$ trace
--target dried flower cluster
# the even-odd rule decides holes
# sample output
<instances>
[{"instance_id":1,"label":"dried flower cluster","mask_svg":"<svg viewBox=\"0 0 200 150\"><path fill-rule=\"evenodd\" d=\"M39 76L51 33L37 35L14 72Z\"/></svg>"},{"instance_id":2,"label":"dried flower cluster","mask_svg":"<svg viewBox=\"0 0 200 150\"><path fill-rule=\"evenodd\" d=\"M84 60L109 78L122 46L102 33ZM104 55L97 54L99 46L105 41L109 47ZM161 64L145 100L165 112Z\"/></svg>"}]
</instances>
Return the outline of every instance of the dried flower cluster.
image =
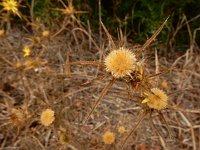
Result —
<instances>
[{"instance_id":1,"label":"dried flower cluster","mask_svg":"<svg viewBox=\"0 0 200 150\"><path fill-rule=\"evenodd\" d=\"M143 75L144 71L144 69L141 63L139 62L137 62L135 54L129 50L124 48L122 48L120 49L111 51L107 56L105 59L105 62L106 70L112 74L114 78L122 78L128 76L131 78L131 84L137 88L139 82L143 81L144 77ZM151 91L147 92L144 93L146 97L142 102L142 103L146 103L148 107L153 109L160 110L166 108L168 101L168 97L165 93L165 92L157 88L152 88ZM149 83L148 79L147 79L145 84L147 84ZM146 85L141 85L144 86Z\"/></svg>"}]
</instances>

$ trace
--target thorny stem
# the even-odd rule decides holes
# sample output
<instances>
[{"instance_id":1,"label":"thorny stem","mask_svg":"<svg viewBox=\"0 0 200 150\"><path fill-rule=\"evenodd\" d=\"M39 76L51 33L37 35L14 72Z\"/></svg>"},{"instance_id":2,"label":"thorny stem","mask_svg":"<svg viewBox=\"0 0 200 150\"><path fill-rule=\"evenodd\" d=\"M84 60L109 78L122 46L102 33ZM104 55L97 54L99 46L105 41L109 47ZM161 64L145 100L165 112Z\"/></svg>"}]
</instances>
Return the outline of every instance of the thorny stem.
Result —
<instances>
[{"instance_id":1,"label":"thorny stem","mask_svg":"<svg viewBox=\"0 0 200 150\"><path fill-rule=\"evenodd\" d=\"M110 41L113 49L116 48L115 44L111 36L108 31L104 25L102 21L100 21L101 24L104 30L105 31L109 41L109 43Z\"/></svg>"},{"instance_id":2,"label":"thorny stem","mask_svg":"<svg viewBox=\"0 0 200 150\"><path fill-rule=\"evenodd\" d=\"M143 48L139 49L139 52L138 50L137 54L141 54L141 52L143 52L155 39L161 31L166 23L169 17L167 17L167 18L164 22L157 30L151 37L152 38L148 39L142 47Z\"/></svg>"},{"instance_id":3,"label":"thorny stem","mask_svg":"<svg viewBox=\"0 0 200 150\"><path fill-rule=\"evenodd\" d=\"M145 117L147 113L147 112L142 110L140 113L138 118L140 119L138 121L131 131L126 137L122 144L122 148L123 150L124 146L126 143L128 139L135 131L139 125L140 123Z\"/></svg>"},{"instance_id":4,"label":"thorny stem","mask_svg":"<svg viewBox=\"0 0 200 150\"><path fill-rule=\"evenodd\" d=\"M108 77L107 75L102 75L104 76L100 76L95 78L91 80L86 81L86 82L80 85L85 86L92 84L95 80L99 80L102 81Z\"/></svg>"},{"instance_id":5,"label":"thorny stem","mask_svg":"<svg viewBox=\"0 0 200 150\"><path fill-rule=\"evenodd\" d=\"M155 131L158 135L160 139L160 141L162 145L163 149L169 150L168 149L170 148L167 146L167 142L164 137L162 133L161 135L161 133L154 123L153 121L152 114L152 110L150 114L150 119L149 120L151 124L153 129L155 129ZM159 117L160 119L160 114Z\"/></svg>"},{"instance_id":6,"label":"thorny stem","mask_svg":"<svg viewBox=\"0 0 200 150\"><path fill-rule=\"evenodd\" d=\"M184 109L177 106L167 106L171 109L177 111L191 113L195 113L200 114L200 109Z\"/></svg>"},{"instance_id":7,"label":"thorny stem","mask_svg":"<svg viewBox=\"0 0 200 150\"><path fill-rule=\"evenodd\" d=\"M83 122L84 125L86 122L90 117L100 102L101 101L103 97L108 91L114 83L116 79L114 77L109 83L109 84L105 86L103 90L102 90L98 99L95 103L91 111L90 111L86 117L86 118Z\"/></svg>"},{"instance_id":8,"label":"thorny stem","mask_svg":"<svg viewBox=\"0 0 200 150\"><path fill-rule=\"evenodd\" d=\"M153 121L152 115L152 111L150 112L150 116L149 120L152 126L152 130L154 128L157 134L162 138L163 138L163 137L159 130L155 125Z\"/></svg>"},{"instance_id":9,"label":"thorny stem","mask_svg":"<svg viewBox=\"0 0 200 150\"><path fill-rule=\"evenodd\" d=\"M67 65L94 65L103 67L106 66L102 63L100 63L96 61L79 61L75 62L71 62L64 64Z\"/></svg>"},{"instance_id":10,"label":"thorny stem","mask_svg":"<svg viewBox=\"0 0 200 150\"><path fill-rule=\"evenodd\" d=\"M164 116L160 111L158 111L160 119L166 124L167 131L169 134L170 140L174 138L173 137L171 133L171 131L169 127L169 125Z\"/></svg>"},{"instance_id":11,"label":"thorny stem","mask_svg":"<svg viewBox=\"0 0 200 150\"><path fill-rule=\"evenodd\" d=\"M176 69L172 67L162 72L157 73L148 77L149 78L153 78L157 76L163 75L169 73L171 71L173 71L173 69Z\"/></svg>"},{"instance_id":12,"label":"thorny stem","mask_svg":"<svg viewBox=\"0 0 200 150\"><path fill-rule=\"evenodd\" d=\"M92 39L90 34L86 31L80 28L76 28L72 30L73 35L75 31L81 31L90 38L91 41L100 53L102 51L101 48L99 48L99 47L93 39Z\"/></svg>"}]
</instances>

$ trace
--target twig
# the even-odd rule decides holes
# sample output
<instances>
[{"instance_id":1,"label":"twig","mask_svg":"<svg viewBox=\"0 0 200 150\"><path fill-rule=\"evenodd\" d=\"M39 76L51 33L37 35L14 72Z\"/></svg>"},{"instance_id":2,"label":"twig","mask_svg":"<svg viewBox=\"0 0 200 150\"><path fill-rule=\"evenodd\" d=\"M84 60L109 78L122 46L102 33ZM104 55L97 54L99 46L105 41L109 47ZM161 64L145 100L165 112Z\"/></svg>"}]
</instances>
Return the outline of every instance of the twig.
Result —
<instances>
[{"instance_id":1,"label":"twig","mask_svg":"<svg viewBox=\"0 0 200 150\"><path fill-rule=\"evenodd\" d=\"M102 90L98 99L95 103L92 109L88 114L86 117L86 118L83 122L84 125L88 119L89 119L91 115L94 111L104 96L108 91L114 83L116 79L114 77L109 83L107 86L105 86L103 90Z\"/></svg>"}]
</instances>

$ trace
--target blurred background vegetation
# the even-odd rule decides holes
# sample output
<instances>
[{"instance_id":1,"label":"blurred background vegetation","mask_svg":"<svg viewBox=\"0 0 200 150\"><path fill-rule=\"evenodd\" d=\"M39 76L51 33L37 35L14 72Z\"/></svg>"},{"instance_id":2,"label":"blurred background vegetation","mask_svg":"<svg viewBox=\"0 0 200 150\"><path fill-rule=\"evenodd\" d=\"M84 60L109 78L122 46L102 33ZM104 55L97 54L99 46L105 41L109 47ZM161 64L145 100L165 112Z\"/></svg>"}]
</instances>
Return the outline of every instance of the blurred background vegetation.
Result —
<instances>
[{"instance_id":1,"label":"blurred background vegetation","mask_svg":"<svg viewBox=\"0 0 200 150\"><path fill-rule=\"evenodd\" d=\"M199 45L200 43L200 34L197 34L200 26L200 1L198 0L155 0L88 0L73 0L73 5L77 11L85 11L88 13L78 14L77 13L77 17L86 24L88 20L93 31L98 31L99 27L99 9L101 5L101 15L102 21L108 29L110 33L116 37L119 30L120 29L127 38L132 41L138 43L142 43L153 34L162 22L170 15L167 25L163 30L159 36L159 42L166 44L169 49L174 49L182 51L187 49L191 43L191 38L189 35L190 30L194 41ZM67 0L59 1L61 0L34 0L34 16L41 19L44 23L48 24L56 19L61 20L65 17L54 8L64 8L62 2L68 5L69 1ZM27 12L27 6L31 7L31 0L25 0L21 2L22 7L19 10L24 14L30 14L29 9Z\"/></svg>"}]
</instances>

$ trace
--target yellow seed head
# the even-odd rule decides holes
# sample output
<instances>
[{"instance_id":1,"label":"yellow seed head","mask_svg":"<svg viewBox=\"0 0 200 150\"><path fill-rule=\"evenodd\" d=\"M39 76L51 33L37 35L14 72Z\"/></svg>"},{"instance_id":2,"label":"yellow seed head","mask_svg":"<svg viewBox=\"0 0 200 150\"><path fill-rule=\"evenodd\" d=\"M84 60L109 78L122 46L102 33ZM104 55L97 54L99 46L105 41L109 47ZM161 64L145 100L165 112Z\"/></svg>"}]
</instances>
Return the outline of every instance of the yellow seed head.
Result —
<instances>
[{"instance_id":1,"label":"yellow seed head","mask_svg":"<svg viewBox=\"0 0 200 150\"><path fill-rule=\"evenodd\" d=\"M121 135L122 134L127 130L122 126L121 125L118 129L118 131Z\"/></svg>"},{"instance_id":2,"label":"yellow seed head","mask_svg":"<svg viewBox=\"0 0 200 150\"><path fill-rule=\"evenodd\" d=\"M113 133L109 131L108 131L104 133L102 137L103 138L103 142L106 144L110 144L114 143L115 139L115 137Z\"/></svg>"},{"instance_id":3,"label":"yellow seed head","mask_svg":"<svg viewBox=\"0 0 200 150\"><path fill-rule=\"evenodd\" d=\"M29 47L25 46L23 50L24 54L23 56L26 57L30 56L31 51Z\"/></svg>"},{"instance_id":4,"label":"yellow seed head","mask_svg":"<svg viewBox=\"0 0 200 150\"><path fill-rule=\"evenodd\" d=\"M18 7L17 9L18 5L17 1L13 0L3 0L2 5L4 10L8 11L12 11L14 14L18 14Z\"/></svg>"},{"instance_id":5,"label":"yellow seed head","mask_svg":"<svg viewBox=\"0 0 200 150\"><path fill-rule=\"evenodd\" d=\"M43 37L48 37L49 35L49 31L43 31L42 34Z\"/></svg>"},{"instance_id":6,"label":"yellow seed head","mask_svg":"<svg viewBox=\"0 0 200 150\"><path fill-rule=\"evenodd\" d=\"M40 118L41 124L45 125L43 126L48 126L52 124L55 119L55 115L54 117L55 112L54 111L50 109L47 109L41 113L41 117Z\"/></svg>"},{"instance_id":7,"label":"yellow seed head","mask_svg":"<svg viewBox=\"0 0 200 150\"><path fill-rule=\"evenodd\" d=\"M119 49L111 51L105 59L105 62L106 70L112 74L115 78L122 78L130 74L135 68L136 62L136 58L134 53L127 49L122 48L120 49Z\"/></svg>"},{"instance_id":8,"label":"yellow seed head","mask_svg":"<svg viewBox=\"0 0 200 150\"><path fill-rule=\"evenodd\" d=\"M151 91L153 93L148 92L150 93L145 93L146 97L147 96L142 102L142 103L146 103L148 107L149 106L151 108L158 110L162 110L162 109L166 108L166 107L168 103L168 97L163 90L161 90L157 88L155 88L151 89Z\"/></svg>"}]
</instances>

